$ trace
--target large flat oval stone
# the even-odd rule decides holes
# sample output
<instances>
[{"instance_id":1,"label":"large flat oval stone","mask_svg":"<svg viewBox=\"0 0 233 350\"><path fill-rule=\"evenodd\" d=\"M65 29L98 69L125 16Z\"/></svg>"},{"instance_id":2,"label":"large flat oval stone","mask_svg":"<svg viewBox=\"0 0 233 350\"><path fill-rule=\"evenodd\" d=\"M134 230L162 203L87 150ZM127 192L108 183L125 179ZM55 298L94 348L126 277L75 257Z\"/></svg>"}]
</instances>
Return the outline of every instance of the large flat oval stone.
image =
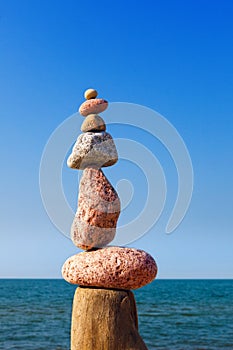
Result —
<instances>
[{"instance_id":1,"label":"large flat oval stone","mask_svg":"<svg viewBox=\"0 0 233 350\"><path fill-rule=\"evenodd\" d=\"M67 161L67 165L71 168L78 169L84 169L90 166L98 168L110 166L116 163L118 159L118 156L115 144L110 134L104 131L102 132L87 132L79 136L72 150L72 152Z\"/></svg>"},{"instance_id":2,"label":"large flat oval stone","mask_svg":"<svg viewBox=\"0 0 233 350\"><path fill-rule=\"evenodd\" d=\"M127 290L139 288L153 281L157 273L157 266L153 258L147 253L145 251L131 248L119 247L106 247L104 248L87 252L82 252L67 259L63 266L62 271L63 278L68 282L74 284L78 284L82 286L89 286L107 288L123 289Z\"/></svg>"},{"instance_id":3,"label":"large flat oval stone","mask_svg":"<svg viewBox=\"0 0 233 350\"><path fill-rule=\"evenodd\" d=\"M82 249L90 249L94 247L102 247L108 244L113 240L115 235L117 222L120 212L120 200L117 193L102 171L102 170L91 168L86 168L83 172L79 187L78 208L71 229L71 239L76 246Z\"/></svg>"}]
</instances>

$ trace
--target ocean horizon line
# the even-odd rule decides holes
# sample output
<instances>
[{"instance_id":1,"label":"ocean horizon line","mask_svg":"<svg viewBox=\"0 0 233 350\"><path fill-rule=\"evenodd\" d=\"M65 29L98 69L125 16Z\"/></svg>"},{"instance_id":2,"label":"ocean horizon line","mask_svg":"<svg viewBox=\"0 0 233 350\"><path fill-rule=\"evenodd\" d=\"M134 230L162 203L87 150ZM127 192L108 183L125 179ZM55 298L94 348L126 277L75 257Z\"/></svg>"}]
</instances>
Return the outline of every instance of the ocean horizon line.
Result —
<instances>
[{"instance_id":1,"label":"ocean horizon line","mask_svg":"<svg viewBox=\"0 0 233 350\"><path fill-rule=\"evenodd\" d=\"M150 283L157 281L172 281L172 280L176 281L180 281L189 280L189 281L194 280L199 281L204 280L202 281L211 280L215 281L222 280L224 281L229 280L233 280L233 277L221 277L217 278L209 277L202 278L200 277L194 278L192 277L188 278L182 277L184 278L157 278L153 281ZM0 280L62 280L66 282L62 277L58 278L59 277L0 277Z\"/></svg>"}]
</instances>

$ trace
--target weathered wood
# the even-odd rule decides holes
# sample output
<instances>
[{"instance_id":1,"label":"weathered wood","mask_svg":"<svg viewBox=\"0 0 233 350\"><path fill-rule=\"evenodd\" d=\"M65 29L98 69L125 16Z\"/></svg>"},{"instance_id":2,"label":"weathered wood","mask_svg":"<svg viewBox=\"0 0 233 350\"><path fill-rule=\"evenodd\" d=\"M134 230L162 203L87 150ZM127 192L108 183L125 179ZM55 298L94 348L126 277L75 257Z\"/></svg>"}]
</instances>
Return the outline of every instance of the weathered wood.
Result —
<instances>
[{"instance_id":1,"label":"weathered wood","mask_svg":"<svg viewBox=\"0 0 233 350\"><path fill-rule=\"evenodd\" d=\"M73 304L71 334L71 350L148 350L138 332L138 325L136 305L133 293L130 291L78 287L75 292Z\"/></svg>"}]
</instances>

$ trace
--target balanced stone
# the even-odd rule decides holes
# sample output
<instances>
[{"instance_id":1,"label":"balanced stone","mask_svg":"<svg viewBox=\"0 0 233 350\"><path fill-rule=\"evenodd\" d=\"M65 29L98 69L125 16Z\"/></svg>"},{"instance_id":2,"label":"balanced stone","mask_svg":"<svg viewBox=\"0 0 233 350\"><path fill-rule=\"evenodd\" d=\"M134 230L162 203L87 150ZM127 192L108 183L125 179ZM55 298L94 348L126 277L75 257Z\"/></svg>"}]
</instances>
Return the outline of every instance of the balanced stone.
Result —
<instances>
[{"instance_id":1,"label":"balanced stone","mask_svg":"<svg viewBox=\"0 0 233 350\"><path fill-rule=\"evenodd\" d=\"M82 249L90 249L94 247L103 247L112 241L115 235L117 222L120 212L120 201L117 193L101 170L90 168L86 168L81 179L79 187L78 208L71 229L71 239L76 246Z\"/></svg>"},{"instance_id":2,"label":"balanced stone","mask_svg":"<svg viewBox=\"0 0 233 350\"><path fill-rule=\"evenodd\" d=\"M108 106L108 102L106 100L102 99L89 99L82 103L79 109L79 113L84 117L90 114L97 114L102 112L106 110Z\"/></svg>"},{"instance_id":3,"label":"balanced stone","mask_svg":"<svg viewBox=\"0 0 233 350\"><path fill-rule=\"evenodd\" d=\"M82 132L86 132L91 131L95 132L96 131L104 131L106 130L106 126L104 121L99 115L95 114L91 114L87 116L82 124L81 129Z\"/></svg>"},{"instance_id":4,"label":"balanced stone","mask_svg":"<svg viewBox=\"0 0 233 350\"><path fill-rule=\"evenodd\" d=\"M84 96L87 100L91 99L96 98L98 94L96 90L94 89L87 89L84 94Z\"/></svg>"},{"instance_id":5,"label":"balanced stone","mask_svg":"<svg viewBox=\"0 0 233 350\"><path fill-rule=\"evenodd\" d=\"M131 248L119 247L105 247L105 248L77 254L67 259L63 266L62 271L63 278L68 282L74 284L78 284L82 286L87 286L107 288L122 289L128 290L139 288L153 281L157 273L157 266L153 258L147 253L145 251Z\"/></svg>"},{"instance_id":6,"label":"balanced stone","mask_svg":"<svg viewBox=\"0 0 233 350\"><path fill-rule=\"evenodd\" d=\"M116 163L118 159L117 151L113 140L110 134L106 132L87 132L80 135L77 140L67 161L67 165L71 168L78 169L84 169L89 166L98 168L110 166Z\"/></svg>"}]
</instances>

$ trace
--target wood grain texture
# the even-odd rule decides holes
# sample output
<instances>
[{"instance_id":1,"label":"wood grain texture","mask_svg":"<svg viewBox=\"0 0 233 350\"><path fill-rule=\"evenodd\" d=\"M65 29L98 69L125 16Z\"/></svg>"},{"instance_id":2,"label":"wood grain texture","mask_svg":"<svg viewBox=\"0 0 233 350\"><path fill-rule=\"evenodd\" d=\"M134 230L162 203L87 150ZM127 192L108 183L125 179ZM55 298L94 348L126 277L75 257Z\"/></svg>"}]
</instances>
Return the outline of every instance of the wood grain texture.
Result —
<instances>
[{"instance_id":1,"label":"wood grain texture","mask_svg":"<svg viewBox=\"0 0 233 350\"><path fill-rule=\"evenodd\" d=\"M71 350L148 350L138 332L138 325L136 305L133 293L131 291L78 287L74 295L72 315L71 336Z\"/></svg>"}]
</instances>

